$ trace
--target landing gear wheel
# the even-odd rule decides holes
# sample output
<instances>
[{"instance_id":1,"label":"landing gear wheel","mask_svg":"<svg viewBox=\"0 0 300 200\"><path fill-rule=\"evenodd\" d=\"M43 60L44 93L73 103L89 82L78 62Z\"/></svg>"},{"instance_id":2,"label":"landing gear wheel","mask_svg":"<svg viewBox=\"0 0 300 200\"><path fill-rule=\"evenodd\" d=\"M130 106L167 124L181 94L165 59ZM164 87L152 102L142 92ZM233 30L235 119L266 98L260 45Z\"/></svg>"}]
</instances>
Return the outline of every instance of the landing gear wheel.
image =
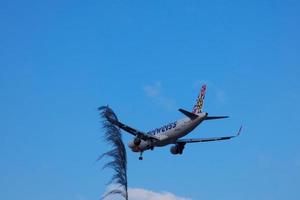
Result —
<instances>
[{"instance_id":1,"label":"landing gear wheel","mask_svg":"<svg viewBox=\"0 0 300 200\"><path fill-rule=\"evenodd\" d=\"M143 152L141 151L140 153L139 160L143 160L143 155L142 157Z\"/></svg>"}]
</instances>

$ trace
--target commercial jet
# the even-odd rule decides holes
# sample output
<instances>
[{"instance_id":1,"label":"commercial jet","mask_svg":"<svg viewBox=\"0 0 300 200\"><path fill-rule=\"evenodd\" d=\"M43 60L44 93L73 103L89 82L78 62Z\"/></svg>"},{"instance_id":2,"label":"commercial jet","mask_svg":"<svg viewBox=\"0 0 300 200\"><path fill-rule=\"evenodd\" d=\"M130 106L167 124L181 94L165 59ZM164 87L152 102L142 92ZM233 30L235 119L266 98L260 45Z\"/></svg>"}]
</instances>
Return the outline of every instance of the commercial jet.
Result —
<instances>
[{"instance_id":1,"label":"commercial jet","mask_svg":"<svg viewBox=\"0 0 300 200\"><path fill-rule=\"evenodd\" d=\"M139 160L143 160L143 152L147 150L152 150L157 147L161 147L172 144L170 148L170 152L175 155L182 155L184 148L187 143L206 142L223 140L227 140L239 136L242 129L242 125L239 129L236 135L230 136L217 137L205 138L197 138L189 139L181 138L188 134L196 128L200 124L204 121L209 120L221 119L228 118L228 116L209 116L207 112L202 112L202 108L205 96L206 89L206 85L203 85L201 89L200 93L194 106L191 112L184 109L179 109L179 111L187 117L184 118L147 132L141 131L124 124L115 119L107 117L109 121L116 126L131 134L135 137L133 140L128 143L128 147L134 152L140 152Z\"/></svg>"}]
</instances>

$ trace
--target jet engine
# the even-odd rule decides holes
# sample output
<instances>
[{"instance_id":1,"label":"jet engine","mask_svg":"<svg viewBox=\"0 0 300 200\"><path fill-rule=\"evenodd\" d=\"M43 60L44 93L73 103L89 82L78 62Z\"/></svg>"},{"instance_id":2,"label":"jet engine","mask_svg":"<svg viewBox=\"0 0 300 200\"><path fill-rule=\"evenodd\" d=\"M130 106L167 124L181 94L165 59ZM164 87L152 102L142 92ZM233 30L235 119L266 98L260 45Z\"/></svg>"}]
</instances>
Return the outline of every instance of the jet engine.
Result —
<instances>
[{"instance_id":1,"label":"jet engine","mask_svg":"<svg viewBox=\"0 0 300 200\"><path fill-rule=\"evenodd\" d=\"M175 155L179 153L178 150L178 149L177 145L174 145L170 147L170 152Z\"/></svg>"},{"instance_id":2,"label":"jet engine","mask_svg":"<svg viewBox=\"0 0 300 200\"><path fill-rule=\"evenodd\" d=\"M184 153L183 152L184 146L184 144L177 144L170 147L170 152L175 155L180 154Z\"/></svg>"}]
</instances>

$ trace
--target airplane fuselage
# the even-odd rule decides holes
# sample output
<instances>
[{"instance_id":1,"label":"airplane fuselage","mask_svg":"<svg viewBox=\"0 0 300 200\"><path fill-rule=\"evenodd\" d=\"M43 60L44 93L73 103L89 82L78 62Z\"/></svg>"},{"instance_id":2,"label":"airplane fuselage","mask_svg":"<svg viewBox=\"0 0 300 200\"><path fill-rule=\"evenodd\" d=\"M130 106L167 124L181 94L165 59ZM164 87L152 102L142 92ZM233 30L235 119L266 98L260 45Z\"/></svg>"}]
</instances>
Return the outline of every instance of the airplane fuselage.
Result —
<instances>
[{"instance_id":1,"label":"airplane fuselage","mask_svg":"<svg viewBox=\"0 0 300 200\"><path fill-rule=\"evenodd\" d=\"M153 135L159 139L157 140L141 140L139 145L135 145L133 140L128 143L128 147L134 152L142 152L147 150L152 149L155 147L160 147L165 146L171 144L175 144L177 140L178 139L185 136L191 132L193 130L207 117L207 113L199 113L197 118L193 119L188 118L184 118L164 126L160 128L157 128L146 133Z\"/></svg>"}]
</instances>

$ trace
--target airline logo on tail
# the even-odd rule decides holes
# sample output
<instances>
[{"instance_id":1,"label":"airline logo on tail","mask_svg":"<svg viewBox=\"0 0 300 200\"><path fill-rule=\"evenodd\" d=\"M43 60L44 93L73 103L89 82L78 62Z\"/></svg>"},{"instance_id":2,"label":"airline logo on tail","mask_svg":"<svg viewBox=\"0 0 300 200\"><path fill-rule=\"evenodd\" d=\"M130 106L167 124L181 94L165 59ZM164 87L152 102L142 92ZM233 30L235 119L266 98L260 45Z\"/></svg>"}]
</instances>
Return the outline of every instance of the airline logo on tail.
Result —
<instances>
[{"instance_id":1,"label":"airline logo on tail","mask_svg":"<svg viewBox=\"0 0 300 200\"><path fill-rule=\"evenodd\" d=\"M193 111L191 111L195 114L197 114L201 113L201 109L202 109L205 96L206 89L206 85L203 85L201 89L201 91L197 99L196 103L193 108Z\"/></svg>"}]
</instances>

